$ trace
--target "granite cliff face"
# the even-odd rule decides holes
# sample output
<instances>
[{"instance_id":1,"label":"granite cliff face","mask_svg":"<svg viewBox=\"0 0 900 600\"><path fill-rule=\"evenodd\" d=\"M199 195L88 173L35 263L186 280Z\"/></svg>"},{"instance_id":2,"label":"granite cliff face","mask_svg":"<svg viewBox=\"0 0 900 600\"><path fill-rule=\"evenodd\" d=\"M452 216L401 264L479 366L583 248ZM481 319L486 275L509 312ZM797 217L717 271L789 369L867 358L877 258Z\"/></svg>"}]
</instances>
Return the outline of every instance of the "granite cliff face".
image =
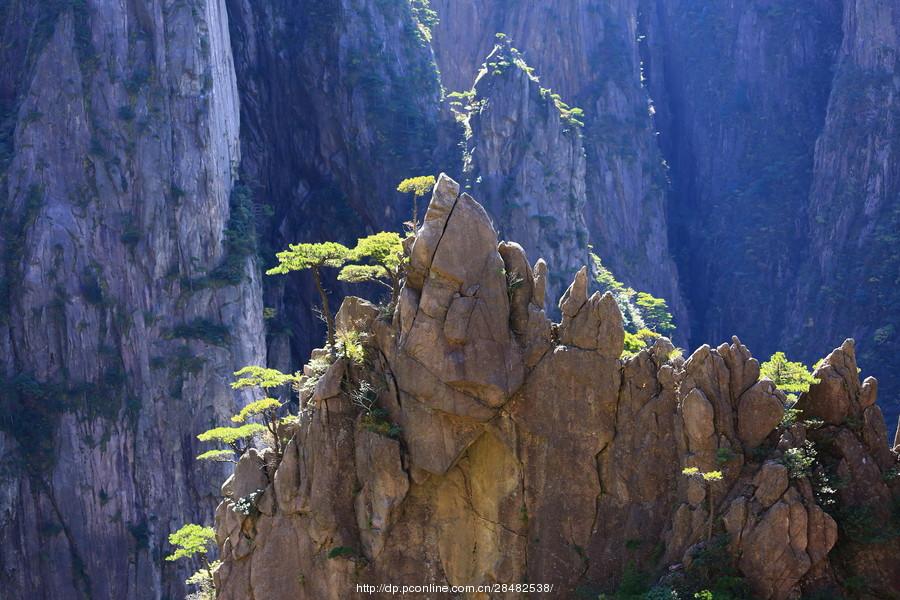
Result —
<instances>
[{"instance_id":1,"label":"granite cliff face","mask_svg":"<svg viewBox=\"0 0 900 600\"><path fill-rule=\"evenodd\" d=\"M863 572L870 597L885 597L900 581L897 537L877 535L898 523L891 511L900 495L897 454L889 450L873 377L859 383L852 339L833 351L815 372L819 382L800 398L796 420L783 426L785 395L759 373L759 364L737 338L714 349L703 345L685 361L666 339L624 360L622 317L612 295L589 294L585 269L579 272L559 303L563 321L553 324L546 316L546 266L532 268L519 245L499 241L485 210L453 181L442 175L410 252L409 274L391 321L381 319L375 306L353 297L344 300L337 326L364 334L367 359L361 363L338 357L302 398L300 416L283 456L252 450L240 459L215 516L222 563L216 575L219 598L342 598L362 584L392 585L526 583L554 584L552 598L608 590L636 567L671 585L698 583L710 569L745 581L757 598L791 598L802 592L836 593ZM379 413L359 402L360 389L376 390ZM705 481L682 469L721 473L721 480ZM524 284L510 289L503 270L523 276ZM519 597L495 592L480 597ZM245 499L256 491L250 510Z\"/></svg>"},{"instance_id":2,"label":"granite cliff face","mask_svg":"<svg viewBox=\"0 0 900 600\"><path fill-rule=\"evenodd\" d=\"M2 488L0 499L0 587L9 598L92 598L171 597L183 593L183 570L163 561L165 535L185 521L198 519L213 506L221 468L196 468L196 431L234 411L237 399L226 383L235 366L264 360L260 283L243 243L249 212L235 173L240 157L238 100L223 2L211 0L175 6L168 3L5 3L3 7L2 84L3 153L0 174L0 252L0 381Z\"/></svg>"},{"instance_id":3,"label":"granite cliff face","mask_svg":"<svg viewBox=\"0 0 900 600\"><path fill-rule=\"evenodd\" d=\"M561 273L573 272L588 262L588 235L584 220L584 209L586 198L585 155L581 133L582 124L550 90L541 87L538 80L519 52L505 39L488 55L469 94L459 103L466 134L466 147L463 169L468 182L466 188L480 198L503 236L520 241L532 255L542 256L551 268L547 286L549 305L553 310L567 283Z\"/></svg>"},{"instance_id":4,"label":"granite cliff face","mask_svg":"<svg viewBox=\"0 0 900 600\"><path fill-rule=\"evenodd\" d=\"M861 341L861 356L866 364L872 364L888 397L897 398L900 382L892 357L900 328L900 297L895 293L900 264L897 244L900 227L900 141L900 83L896 75L900 70L900 7L890 2L858 2L845 5L842 22L843 39L835 61L835 73L822 132L815 145L808 211L802 225L808 232L810 245L789 318L799 328L788 337L790 346L807 353L807 344L825 343L834 332L846 332ZM897 401L891 403L889 423L893 425L900 410Z\"/></svg>"},{"instance_id":5,"label":"granite cliff face","mask_svg":"<svg viewBox=\"0 0 900 600\"><path fill-rule=\"evenodd\" d=\"M288 242L333 239L349 243L366 232L398 228L409 216L409 200L393 190L400 179L447 165L483 203L493 225L544 261L530 267L514 243L498 247L479 215L480 249L493 267L522 279L515 294L479 273L458 284L457 264L433 268L430 257L418 256L420 271L451 273L450 282L411 281L403 305L419 325L381 324L370 342L384 354L375 372L396 374L410 400L400 408L383 400L404 432L402 444L358 427L346 397L318 396L347 420L339 431L310 412L292 451L335 479L333 495L313 488L295 494L284 537L304 530L300 507L338 501L309 539L325 540L334 528L361 553L401 552L356 519L370 513L374 524L404 522L439 578L460 581L495 558L495 547L514 548L514 559L488 567L493 575L533 571L580 585L600 581L600 568L620 573L632 556L597 536L588 499L564 499L592 523L567 522L561 535L538 521L562 566L540 565L520 514L553 509L553 479L525 493L526 457L541 454L532 444L576 432L559 443L575 456L626 457L637 452L659 453L660 473L623 471L611 461L604 482L623 480L602 506L642 536L665 534L668 562L696 541L697 489L679 517L655 504L657 492L680 506L686 438L677 438L678 416L639 428L617 424L633 401L608 381L645 381L665 413L678 400L685 372L656 350L619 364L609 300L581 301L590 276L581 272L558 314L557 301L591 245L624 283L668 299L677 319L677 344L698 346L736 332L763 357L780 348L809 362L850 336L859 343L837 355L843 383L827 392L828 423L809 433L827 467L876 490L869 508L860 483L839 490L840 502L860 509L823 564L823 542L790 537L792 564L784 581L842 581L859 573L890 582L881 546L861 547L856 539L871 537L859 522L886 522L887 486L867 464L884 458L872 384L857 388L851 367L856 358L879 377L889 423L897 417L897 223L898 11L893 0L711 3L646 0L432 1L439 23L423 1L389 0L127 2L10 0L0 7L0 458L0 589L16 597L178 597L186 573L163 560L171 530L209 515L223 470L195 464L195 435L244 403L228 386L233 369L252 362L292 371L320 336L309 278L260 280L258 266ZM752 550L731 549L749 571L757 568L762 508L744 493L755 516L728 517ZM799 517L798 500L821 536L830 529L794 480L769 507ZM574 398L593 385L604 406L536 408L523 398L558 394L557 383ZM746 392L729 391L729 405L701 386L716 413L716 451L730 434L718 415L739 411ZM585 485L592 475L581 462L573 475L555 454L531 463L533 483L560 469ZM485 554L466 562L453 551L455 517ZM352 464L361 482L378 475L363 498L331 469ZM615 437L601 453L593 427L609 427L608 405L615 406ZM716 488L732 500L760 462ZM459 124L442 95L471 89ZM362 562L321 560L336 583ZM443 514L447 539L422 529L426 514ZM662 564L643 543L632 559L648 568ZM303 438L332 452L314 459L296 446ZM428 364L429 344L459 360ZM414 382L410 374L423 359L434 379ZM603 376L580 371L604 351ZM590 557L577 578L568 562L571 553ZM503 56L491 54L499 30L509 35ZM439 379L455 391L426 395ZM410 554L403 564L419 570L423 563ZM717 349L699 362L726 360ZM284 474L285 491L301 484ZM730 365L716 379L736 378ZM465 324L477 312L478 332Z\"/></svg>"},{"instance_id":6,"label":"granite cliff face","mask_svg":"<svg viewBox=\"0 0 900 600\"><path fill-rule=\"evenodd\" d=\"M509 3L486 0L438 0L432 3L441 21L434 29L434 50L444 85L448 90L466 90L472 87L472 76L492 49L497 31L506 34L540 78L540 85L558 94L565 103L584 110L582 134L586 166L583 183L573 172L574 179L544 193L524 189L517 191L570 210L566 190L572 187L585 189L583 216L590 243L608 266L631 286L667 299L679 325L679 342L687 342L692 329L667 234L666 169L656 140L650 98L643 84L639 38L638 2L634 0L588 0L562 3L549 0ZM540 178L540 166L526 170L528 179ZM527 246L531 241L528 237L515 238ZM555 175L560 179L566 176L567 169ZM544 143L538 136L537 148Z\"/></svg>"},{"instance_id":7,"label":"granite cliff face","mask_svg":"<svg viewBox=\"0 0 900 600\"><path fill-rule=\"evenodd\" d=\"M260 227L260 237L265 240L264 261L272 261L275 251L292 242L334 240L352 244L357 237L380 230L398 230L411 216L411 201L394 190L401 179L434 171L436 158L442 147L439 138L440 83L428 40L429 30L406 1L329 0L307 3L227 0L228 14L240 94L242 166L247 179L253 182L257 201L270 215ZM312 311L315 293L311 277L301 277L286 290L283 278L265 281L265 304L277 312L269 324L269 363L286 370L304 359L323 327Z\"/></svg>"},{"instance_id":8,"label":"granite cliff face","mask_svg":"<svg viewBox=\"0 0 900 600\"><path fill-rule=\"evenodd\" d=\"M811 362L820 348L855 336L867 363L883 381L889 423L896 422L900 409L892 349L898 338L895 247L897 158L894 147L897 107L896 63L900 41L895 3L890 0L789 2L762 0L741 3L638 0L503 3L486 0L438 0L432 3L442 21L435 29L434 48L445 87L463 91L499 32L506 33L541 77L541 85L559 92L566 102L584 109L584 145L587 156L585 218L589 239L606 264L628 284L669 299L679 327L679 339L694 346L738 332L764 357L781 348Z\"/></svg>"}]
</instances>

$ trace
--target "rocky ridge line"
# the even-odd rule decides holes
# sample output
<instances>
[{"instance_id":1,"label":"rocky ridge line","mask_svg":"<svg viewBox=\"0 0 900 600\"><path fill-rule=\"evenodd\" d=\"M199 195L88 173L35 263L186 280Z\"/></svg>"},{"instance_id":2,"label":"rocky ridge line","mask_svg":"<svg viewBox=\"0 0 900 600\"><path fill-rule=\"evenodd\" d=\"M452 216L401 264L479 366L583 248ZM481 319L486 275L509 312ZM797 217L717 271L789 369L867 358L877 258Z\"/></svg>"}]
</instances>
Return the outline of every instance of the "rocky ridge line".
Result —
<instances>
[{"instance_id":1,"label":"rocky ridge line","mask_svg":"<svg viewBox=\"0 0 900 600\"><path fill-rule=\"evenodd\" d=\"M820 381L799 399L800 417L783 427L784 396L769 380L759 378L759 364L737 338L714 349L704 344L685 361L666 339L624 361L622 317L610 295L588 294L586 269L579 272L559 303L563 321L553 324L544 313L546 268L541 260L532 268L518 245L499 242L485 211L453 181L442 175L410 253L409 275L391 323L379 318L376 306L348 297L338 315L339 327L367 333L368 364L337 358L302 401L296 429L279 463L270 450L247 452L224 487L215 522L223 563L216 575L220 598L341 598L358 583L552 583L557 597L567 597L577 589L609 590L629 567L675 578L722 541L722 562L734 565L759 598L787 599L803 592L839 589L852 575L864 574L872 595L885 594L899 581L898 538L864 539L857 526L863 513L886 528L900 493L897 455L889 449L872 378L859 383L852 340L832 352L815 372ZM361 380L375 386L386 423L400 427L393 438L353 402ZM688 467L722 473L722 480L711 485L680 473ZM248 515L234 511L236 502L260 491ZM504 272L517 272L525 283L508 289ZM840 486L823 485L820 476L840 478Z\"/></svg>"}]
</instances>

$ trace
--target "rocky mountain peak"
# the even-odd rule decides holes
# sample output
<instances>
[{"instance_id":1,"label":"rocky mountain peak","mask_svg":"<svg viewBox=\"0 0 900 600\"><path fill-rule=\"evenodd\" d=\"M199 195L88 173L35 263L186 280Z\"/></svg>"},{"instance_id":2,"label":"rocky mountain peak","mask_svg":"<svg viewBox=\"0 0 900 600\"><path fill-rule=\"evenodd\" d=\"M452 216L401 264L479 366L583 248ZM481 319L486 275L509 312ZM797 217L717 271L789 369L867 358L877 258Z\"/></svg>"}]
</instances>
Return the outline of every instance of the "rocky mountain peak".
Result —
<instances>
[{"instance_id":1,"label":"rocky mountain peak","mask_svg":"<svg viewBox=\"0 0 900 600\"><path fill-rule=\"evenodd\" d=\"M623 318L611 295L590 294L586 268L579 270L558 304L563 321L552 323L542 302L547 268L541 260L532 268L520 245L500 241L485 209L442 174L410 252L410 273L393 316L383 317L374 305L354 297L344 301L337 322L364 335L365 361L338 356L302 398L300 414L280 464L251 451L242 456L215 518L223 563L215 575L220 598L342 598L358 584L389 582L398 585L534 582L554 585L554 596L609 590L638 568L662 586L685 588L725 572L759 598L783 599L841 588L849 565L867 564L873 586L890 586L898 575L897 538L860 539L860 510L891 522L890 509L900 494L897 454L890 452L874 399L874 379L859 383L852 340L830 354L815 373L819 379L787 419L784 394L760 374L759 364L737 337L715 349L702 345L686 361L664 337L631 358L623 358ZM358 402L360 389L377 391L374 405ZM252 490L251 509L237 490Z\"/></svg>"}]
</instances>

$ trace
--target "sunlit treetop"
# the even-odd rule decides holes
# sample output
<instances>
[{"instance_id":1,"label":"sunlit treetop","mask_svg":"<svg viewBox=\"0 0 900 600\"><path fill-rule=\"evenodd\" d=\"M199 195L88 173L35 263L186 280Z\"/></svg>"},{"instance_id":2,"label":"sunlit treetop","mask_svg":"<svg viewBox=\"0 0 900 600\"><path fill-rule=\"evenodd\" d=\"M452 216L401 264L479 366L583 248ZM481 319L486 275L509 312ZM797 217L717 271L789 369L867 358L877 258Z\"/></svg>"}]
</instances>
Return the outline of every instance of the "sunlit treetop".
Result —
<instances>
[{"instance_id":1,"label":"sunlit treetop","mask_svg":"<svg viewBox=\"0 0 900 600\"><path fill-rule=\"evenodd\" d=\"M244 407L239 413L231 417L232 422L241 423L245 422L247 418L259 415L272 414L283 406L280 401L274 398L265 398L252 402Z\"/></svg>"},{"instance_id":2,"label":"sunlit treetop","mask_svg":"<svg viewBox=\"0 0 900 600\"><path fill-rule=\"evenodd\" d=\"M218 449L205 452L197 456L196 460L219 462L235 462L234 458L234 454L233 450Z\"/></svg>"},{"instance_id":3,"label":"sunlit treetop","mask_svg":"<svg viewBox=\"0 0 900 600\"><path fill-rule=\"evenodd\" d=\"M338 242L323 242L321 243L308 243L290 244L288 249L275 254L280 264L265 272L269 275L280 274L312 268L327 267L339 268L348 260L351 250Z\"/></svg>"},{"instance_id":4,"label":"sunlit treetop","mask_svg":"<svg viewBox=\"0 0 900 600\"><path fill-rule=\"evenodd\" d=\"M687 467L682 470L682 474L691 477L699 477L708 482L719 481L724 477L721 471L716 471L702 472L696 467Z\"/></svg>"},{"instance_id":5,"label":"sunlit treetop","mask_svg":"<svg viewBox=\"0 0 900 600\"><path fill-rule=\"evenodd\" d=\"M198 555L206 555L215 541L215 530L211 527L206 527L195 524L186 524L178 530L169 535L169 543L175 547L175 551L164 559L168 561L174 561L183 558L191 558Z\"/></svg>"},{"instance_id":6,"label":"sunlit treetop","mask_svg":"<svg viewBox=\"0 0 900 600\"><path fill-rule=\"evenodd\" d=\"M238 379L230 385L234 389L240 389L250 387L258 387L266 389L278 387L287 384L293 383L296 379L295 375L285 374L275 369L251 365L252 366L245 366L234 374Z\"/></svg>"},{"instance_id":7,"label":"sunlit treetop","mask_svg":"<svg viewBox=\"0 0 900 600\"><path fill-rule=\"evenodd\" d=\"M430 192L436 183L435 177L431 175L426 176L421 176L405 179L398 184L397 191L404 193L412 193L418 197L424 196Z\"/></svg>"},{"instance_id":8,"label":"sunlit treetop","mask_svg":"<svg viewBox=\"0 0 900 600\"><path fill-rule=\"evenodd\" d=\"M400 266L403 260L403 248L401 235L394 232L380 232L364 238L360 238L350 254L350 260L357 261L367 261L393 270Z\"/></svg>"},{"instance_id":9,"label":"sunlit treetop","mask_svg":"<svg viewBox=\"0 0 900 600\"><path fill-rule=\"evenodd\" d=\"M338 276L338 280L351 283L359 283L371 281L377 279L387 278L389 275L386 269L380 265L348 265L343 267Z\"/></svg>"},{"instance_id":10,"label":"sunlit treetop","mask_svg":"<svg viewBox=\"0 0 900 600\"><path fill-rule=\"evenodd\" d=\"M783 352L775 352L767 362L762 363L760 370L762 376L767 377L773 381L779 389L789 394L789 398L793 399L794 394L808 391L811 384L819 382L802 362L791 362Z\"/></svg>"},{"instance_id":11,"label":"sunlit treetop","mask_svg":"<svg viewBox=\"0 0 900 600\"><path fill-rule=\"evenodd\" d=\"M237 427L217 427L202 433L197 436L198 440L206 442L218 442L226 444L234 444L241 441L247 440L257 435L264 433L266 429L263 425L255 423L250 423Z\"/></svg>"}]
</instances>

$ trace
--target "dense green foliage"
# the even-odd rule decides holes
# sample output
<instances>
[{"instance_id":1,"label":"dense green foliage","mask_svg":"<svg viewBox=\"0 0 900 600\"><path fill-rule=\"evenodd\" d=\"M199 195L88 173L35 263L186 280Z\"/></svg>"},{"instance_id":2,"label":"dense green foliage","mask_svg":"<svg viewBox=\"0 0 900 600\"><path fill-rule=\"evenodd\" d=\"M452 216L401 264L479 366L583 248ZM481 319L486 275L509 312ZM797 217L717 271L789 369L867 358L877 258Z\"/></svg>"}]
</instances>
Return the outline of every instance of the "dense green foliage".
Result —
<instances>
[{"instance_id":1,"label":"dense green foliage","mask_svg":"<svg viewBox=\"0 0 900 600\"><path fill-rule=\"evenodd\" d=\"M211 527L206 527L195 524L186 524L178 530L169 535L169 542L174 548L173 553L165 557L165 561L173 561L185 559L190 560L199 559L203 567L186 580L186 584L198 587L198 593L190 597L212 600L215 596L215 589L213 573L219 562L211 563L208 558L208 554L215 545L216 539L215 530Z\"/></svg>"},{"instance_id":2,"label":"dense green foliage","mask_svg":"<svg viewBox=\"0 0 900 600\"><path fill-rule=\"evenodd\" d=\"M255 437L265 432L266 428L262 425L255 423L249 423L235 427L219 427L213 428L202 433L197 436L198 440L206 442L220 443L231 446L236 455L240 456L246 451L249 446L250 441Z\"/></svg>"},{"instance_id":3,"label":"dense green foliage","mask_svg":"<svg viewBox=\"0 0 900 600\"><path fill-rule=\"evenodd\" d=\"M397 191L404 193L410 193L417 197L422 197L429 193L436 183L435 177L431 175L426 176L419 176L405 179L398 184Z\"/></svg>"},{"instance_id":4,"label":"dense green foliage","mask_svg":"<svg viewBox=\"0 0 900 600\"><path fill-rule=\"evenodd\" d=\"M294 271L311 270L316 287L320 297L322 314L327 330L327 342L330 353L335 354L337 344L334 317L330 309L328 293L324 287L320 270L324 267L339 268L338 280L350 283L380 283L392 290L389 306L391 312L399 296L407 261L401 236L393 232L380 232L357 240L357 244L352 249L335 242L308 243L290 244L288 250L277 253L278 265L266 271L267 275L286 274ZM405 179L397 189L410 192L416 198L427 193L434 186L434 176Z\"/></svg>"},{"instance_id":5,"label":"dense green foliage","mask_svg":"<svg viewBox=\"0 0 900 600\"><path fill-rule=\"evenodd\" d=\"M396 189L399 192L413 195L412 220L405 224L413 234L418 227L418 198L422 197L429 193L436 183L434 176L419 176L402 180Z\"/></svg>"},{"instance_id":6,"label":"dense green foliage","mask_svg":"<svg viewBox=\"0 0 900 600\"><path fill-rule=\"evenodd\" d=\"M356 283L374 282L383 283L391 290L390 308L394 306L399 296L402 279L405 273L406 260L400 235L392 232L381 232L358 240L357 244L350 253L349 260L364 263L344 266L339 274L338 279L345 282ZM381 280L387 280L386 284Z\"/></svg>"},{"instance_id":7,"label":"dense green foliage","mask_svg":"<svg viewBox=\"0 0 900 600\"><path fill-rule=\"evenodd\" d=\"M604 266L599 256L591 252L594 279L601 293L608 292L612 294L623 315L625 331L625 346L624 355L629 356L638 353L641 349L651 346L658 337L672 335L676 329L665 299L655 297L648 293L636 291L617 280L611 271Z\"/></svg>"},{"instance_id":8,"label":"dense green foliage","mask_svg":"<svg viewBox=\"0 0 900 600\"><path fill-rule=\"evenodd\" d=\"M172 561L206 555L215 542L215 530L211 527L206 527L195 524L186 524L178 530L169 535L169 542L174 548L174 552L166 557L166 561Z\"/></svg>"},{"instance_id":9,"label":"dense green foliage","mask_svg":"<svg viewBox=\"0 0 900 600\"><path fill-rule=\"evenodd\" d=\"M233 187L230 198L230 213L229 220L224 233L225 237L223 242L225 253L221 264L209 274L207 281L214 284L219 283L230 285L235 285L241 282L245 274L247 259L255 254L257 250L257 238L254 218L252 193L249 187L242 183L238 182Z\"/></svg>"},{"instance_id":10,"label":"dense green foliage","mask_svg":"<svg viewBox=\"0 0 900 600\"><path fill-rule=\"evenodd\" d=\"M323 242L321 243L306 243L290 244L289 249L277 253L278 265L268 270L267 275L281 274L308 269L318 269L324 267L340 268L350 257L350 249L343 245L335 242Z\"/></svg>"},{"instance_id":11,"label":"dense green foliage","mask_svg":"<svg viewBox=\"0 0 900 600\"><path fill-rule=\"evenodd\" d=\"M213 428L197 436L200 441L211 442L229 446L230 450L217 449L205 452L198 456L197 460L222 461L235 460L248 450L253 439L264 435L279 457L282 454L285 442L281 428L283 420L279 417L285 403L268 395L270 391L286 386L295 386L299 380L298 375L285 374L275 369L252 365L242 368L233 374L238 378L231 385L232 389L241 390L247 389L256 390L260 397L244 406L239 412L231 417L231 421L241 425ZM247 422L254 419L262 422Z\"/></svg>"},{"instance_id":12,"label":"dense green foliage","mask_svg":"<svg viewBox=\"0 0 900 600\"><path fill-rule=\"evenodd\" d=\"M324 267L339 268L350 258L351 250L344 245L334 242L324 242L320 243L302 243L289 245L289 249L276 254L278 265L266 271L266 275L285 274L294 271L311 270L316 287L320 297L322 314L326 323L328 347L333 351L335 344L335 331L334 320L329 303L328 294L323 285L320 269Z\"/></svg>"},{"instance_id":13,"label":"dense green foliage","mask_svg":"<svg viewBox=\"0 0 900 600\"><path fill-rule=\"evenodd\" d=\"M817 382L810 371L803 363L789 361L784 353L779 351L773 354L768 361L761 364L760 368L761 376L771 379L777 387L786 393L790 404L794 403L797 398L797 394L808 391L810 385Z\"/></svg>"}]
</instances>

